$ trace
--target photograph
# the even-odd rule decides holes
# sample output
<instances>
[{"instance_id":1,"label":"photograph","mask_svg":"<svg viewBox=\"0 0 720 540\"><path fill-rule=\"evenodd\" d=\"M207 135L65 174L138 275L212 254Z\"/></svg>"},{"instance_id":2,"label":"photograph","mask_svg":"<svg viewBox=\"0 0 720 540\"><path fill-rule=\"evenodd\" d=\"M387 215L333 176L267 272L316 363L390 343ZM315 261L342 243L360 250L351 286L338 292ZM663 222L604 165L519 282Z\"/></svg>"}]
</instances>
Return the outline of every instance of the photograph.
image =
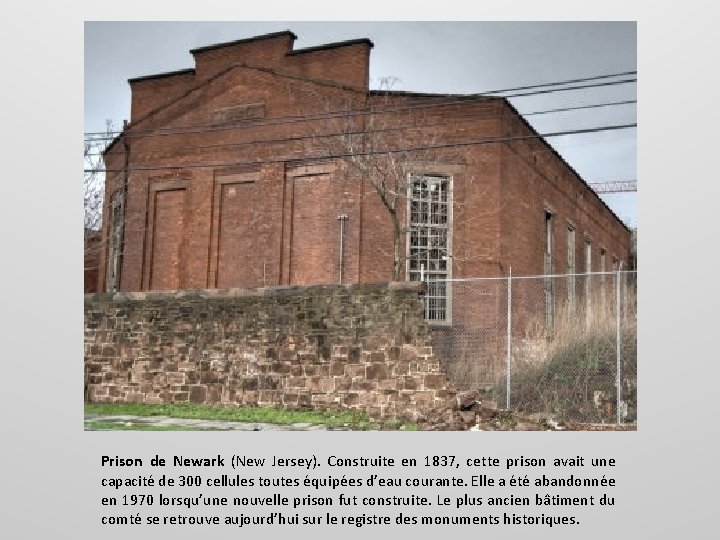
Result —
<instances>
[{"instance_id":1,"label":"photograph","mask_svg":"<svg viewBox=\"0 0 720 540\"><path fill-rule=\"evenodd\" d=\"M637 279L637 23L633 21L352 21L240 22L84 21L84 431L638 431Z\"/></svg>"}]
</instances>

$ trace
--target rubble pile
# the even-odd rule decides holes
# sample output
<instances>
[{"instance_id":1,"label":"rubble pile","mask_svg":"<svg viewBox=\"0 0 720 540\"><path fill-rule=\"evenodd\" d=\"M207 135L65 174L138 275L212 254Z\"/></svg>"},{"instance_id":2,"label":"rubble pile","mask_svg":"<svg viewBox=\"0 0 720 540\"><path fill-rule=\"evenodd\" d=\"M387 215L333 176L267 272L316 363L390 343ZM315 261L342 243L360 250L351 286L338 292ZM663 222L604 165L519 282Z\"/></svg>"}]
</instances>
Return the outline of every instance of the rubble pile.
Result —
<instances>
[{"instance_id":1,"label":"rubble pile","mask_svg":"<svg viewBox=\"0 0 720 540\"><path fill-rule=\"evenodd\" d=\"M453 408L437 409L421 414L415 414L410 420L418 424L419 428L424 431L530 431L565 430L564 426L552 419L551 415L543 413L535 414L525 414L501 408L495 400L485 398L480 390L470 390L458 393Z\"/></svg>"}]
</instances>

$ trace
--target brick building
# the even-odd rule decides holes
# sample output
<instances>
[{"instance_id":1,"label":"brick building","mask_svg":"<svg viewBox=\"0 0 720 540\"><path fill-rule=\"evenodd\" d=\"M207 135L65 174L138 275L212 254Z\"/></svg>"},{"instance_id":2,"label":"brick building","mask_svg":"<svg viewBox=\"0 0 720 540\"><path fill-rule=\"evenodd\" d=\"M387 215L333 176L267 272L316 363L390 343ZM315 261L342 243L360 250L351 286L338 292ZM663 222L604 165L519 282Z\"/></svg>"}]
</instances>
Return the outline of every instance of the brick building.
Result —
<instances>
[{"instance_id":1,"label":"brick building","mask_svg":"<svg viewBox=\"0 0 720 540\"><path fill-rule=\"evenodd\" d=\"M287 31L192 50L195 68L131 79L131 120L104 155L107 170L102 249L98 289L127 291L333 283L370 283L419 278L422 271L431 279L505 275L511 266L514 275L612 270L629 257L630 231L598 196L503 98L369 90L369 64L372 42L362 39L294 50L295 35ZM427 316L439 324L461 321L462 301L453 302L447 287L431 287Z\"/></svg>"},{"instance_id":2,"label":"brick building","mask_svg":"<svg viewBox=\"0 0 720 540\"><path fill-rule=\"evenodd\" d=\"M99 266L99 262L101 235L101 232L85 228L84 233L84 293L93 293L97 292Z\"/></svg>"}]
</instances>

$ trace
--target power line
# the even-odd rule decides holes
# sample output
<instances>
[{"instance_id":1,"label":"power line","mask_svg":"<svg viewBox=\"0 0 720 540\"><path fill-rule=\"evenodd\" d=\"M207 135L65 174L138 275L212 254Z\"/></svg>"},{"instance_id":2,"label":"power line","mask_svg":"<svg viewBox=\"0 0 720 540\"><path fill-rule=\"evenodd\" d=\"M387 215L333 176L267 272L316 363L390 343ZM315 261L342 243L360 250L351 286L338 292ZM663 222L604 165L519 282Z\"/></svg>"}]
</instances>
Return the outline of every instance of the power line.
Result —
<instances>
[{"instance_id":1,"label":"power line","mask_svg":"<svg viewBox=\"0 0 720 540\"><path fill-rule=\"evenodd\" d=\"M507 91L507 89L476 94L443 96L431 97L420 103L381 109L366 109L331 111L314 115L292 115L270 119L263 122L253 122L252 126L271 125L309 121L342 116L351 116L377 114L388 112L394 112L438 106L465 104L473 98L481 98L488 94ZM524 97L559 92L578 90L637 82L636 78L591 84L562 88L555 88L495 97L491 96L487 99L505 99L515 97ZM140 137L147 134L154 135L193 133L196 128L213 128L208 130L238 129L245 126L220 126L213 124L200 124L198 125L176 128L153 130L138 130L132 133L120 131L111 133L118 134L125 133L130 137ZM99 137L94 137L87 140L107 140L114 137L108 137L108 132L89 132L84 135L103 135ZM590 80L620 76L624 74L615 74L573 80L578 81ZM564 82L525 86L525 90L535 87L539 88L554 85L567 84ZM408 93L405 97L413 97L413 93ZM417 97L429 98L425 94ZM389 91L390 96L395 95Z\"/></svg>"},{"instance_id":2,"label":"power line","mask_svg":"<svg viewBox=\"0 0 720 540\"><path fill-rule=\"evenodd\" d=\"M114 169L86 169L85 172L121 172L126 171L171 170L194 168L212 168L280 163L304 161L316 161L357 156L395 154L421 151L463 147L542 138L543 139L567 135L584 134L625 129L637 127L637 123L618 125L606 126L540 134L491 138L460 142L401 148L390 148L378 150L351 152L344 152L333 154L325 154L309 156L289 156L271 159L240 162L218 163L194 163L178 165L150 166L143 166Z\"/></svg>"},{"instance_id":3,"label":"power line","mask_svg":"<svg viewBox=\"0 0 720 540\"><path fill-rule=\"evenodd\" d=\"M585 109L600 108L610 106L632 104L636 104L638 100L624 100L622 101L609 102L603 103L572 107L558 108L539 111L527 112L519 113L523 116L527 116L538 115L561 112L565 112Z\"/></svg>"},{"instance_id":4,"label":"power line","mask_svg":"<svg viewBox=\"0 0 720 540\"><path fill-rule=\"evenodd\" d=\"M633 78L629 79L624 79L617 81L613 81L601 83L597 83L586 85L575 86L563 88L542 90L537 90L537 91L499 96L503 98L524 97L551 93L568 91L607 86L636 82L638 78Z\"/></svg>"},{"instance_id":5,"label":"power line","mask_svg":"<svg viewBox=\"0 0 720 540\"><path fill-rule=\"evenodd\" d=\"M167 136L219 131L260 127L293 123L298 123L335 118L363 116L393 112L399 112L416 109L461 104L468 104L467 100L438 103L423 103L412 105L407 105L394 108L374 109L364 109L336 111L314 115L301 115L281 117L260 121L253 121L252 123L229 125L203 124L173 128L162 128L154 130L139 130L132 132L123 132L127 138L142 138L158 136ZM107 136L87 140L92 142L115 139L115 137ZM558 89L551 92L562 91L562 89Z\"/></svg>"},{"instance_id":6,"label":"power line","mask_svg":"<svg viewBox=\"0 0 720 540\"><path fill-rule=\"evenodd\" d=\"M233 148L255 145L258 144L270 144L294 142L309 139L316 139L391 132L412 129L404 126L390 128L352 131L333 132L318 134L290 136L282 138L264 139L260 139L235 143L221 143L189 146L183 147L187 149ZM528 116L571 111L637 103L636 99L626 101L612 102L573 107L560 108L526 113L521 113L521 116ZM447 121L444 121L431 124L423 124L420 128L438 127L447 125ZM87 153L86 156L99 156L103 153ZM498 118L498 115L488 115L483 118Z\"/></svg>"},{"instance_id":7,"label":"power line","mask_svg":"<svg viewBox=\"0 0 720 540\"><path fill-rule=\"evenodd\" d=\"M485 91L478 95L484 95L509 92L551 86L557 86L567 84L572 84L594 80L598 80L623 76L636 75L638 71L628 71L619 73L594 76L583 78L540 84L510 88L506 89Z\"/></svg>"}]
</instances>

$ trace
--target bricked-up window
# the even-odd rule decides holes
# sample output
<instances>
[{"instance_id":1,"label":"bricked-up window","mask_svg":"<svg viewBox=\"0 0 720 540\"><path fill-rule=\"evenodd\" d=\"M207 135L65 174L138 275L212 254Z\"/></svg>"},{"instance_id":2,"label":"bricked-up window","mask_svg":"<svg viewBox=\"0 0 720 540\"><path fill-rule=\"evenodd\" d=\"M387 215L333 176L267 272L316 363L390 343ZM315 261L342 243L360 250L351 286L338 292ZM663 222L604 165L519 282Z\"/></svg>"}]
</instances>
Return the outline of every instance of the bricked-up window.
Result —
<instances>
[{"instance_id":1,"label":"bricked-up window","mask_svg":"<svg viewBox=\"0 0 720 540\"><path fill-rule=\"evenodd\" d=\"M567 281L568 309L571 313L575 311L576 299L576 277L574 274L576 273L575 254L575 245L576 241L575 236L575 228L569 225L567 231Z\"/></svg>"},{"instance_id":2,"label":"bricked-up window","mask_svg":"<svg viewBox=\"0 0 720 540\"><path fill-rule=\"evenodd\" d=\"M118 291L120 279L121 253L122 245L124 210L124 197L123 192L119 190L114 193L111 198L110 209L110 236L108 242L108 251L106 275L106 291L111 292Z\"/></svg>"},{"instance_id":3,"label":"bricked-up window","mask_svg":"<svg viewBox=\"0 0 720 540\"><path fill-rule=\"evenodd\" d=\"M592 242L590 238L586 236L585 241L585 270L586 274L585 279L585 301L586 317L589 325L592 321L592 277L590 273L592 272Z\"/></svg>"},{"instance_id":4,"label":"bricked-up window","mask_svg":"<svg viewBox=\"0 0 720 540\"><path fill-rule=\"evenodd\" d=\"M592 272L592 243L590 239L586 237L585 242L585 272L588 273Z\"/></svg>"},{"instance_id":5,"label":"bricked-up window","mask_svg":"<svg viewBox=\"0 0 720 540\"><path fill-rule=\"evenodd\" d=\"M605 309L606 303L606 277L604 273L600 277L600 295L601 307ZM599 272L606 272L606 252L604 248L601 248L600 253L600 265Z\"/></svg>"},{"instance_id":6,"label":"bricked-up window","mask_svg":"<svg viewBox=\"0 0 720 540\"><path fill-rule=\"evenodd\" d=\"M550 276L553 272L552 264L553 246L553 223L554 221L552 212L546 210L544 214L544 233L545 239L543 268L544 274ZM554 322L554 280L551 276L544 279L545 313L545 317L546 329L552 329Z\"/></svg>"},{"instance_id":7,"label":"bricked-up window","mask_svg":"<svg viewBox=\"0 0 720 540\"><path fill-rule=\"evenodd\" d=\"M451 315L450 300L450 284L447 280L451 277L450 243L451 201L450 197L451 179L443 176L425 175L411 176L409 192L408 278L412 280L420 280L423 273L427 286L425 301L425 318L432 322L450 322Z\"/></svg>"}]
</instances>

